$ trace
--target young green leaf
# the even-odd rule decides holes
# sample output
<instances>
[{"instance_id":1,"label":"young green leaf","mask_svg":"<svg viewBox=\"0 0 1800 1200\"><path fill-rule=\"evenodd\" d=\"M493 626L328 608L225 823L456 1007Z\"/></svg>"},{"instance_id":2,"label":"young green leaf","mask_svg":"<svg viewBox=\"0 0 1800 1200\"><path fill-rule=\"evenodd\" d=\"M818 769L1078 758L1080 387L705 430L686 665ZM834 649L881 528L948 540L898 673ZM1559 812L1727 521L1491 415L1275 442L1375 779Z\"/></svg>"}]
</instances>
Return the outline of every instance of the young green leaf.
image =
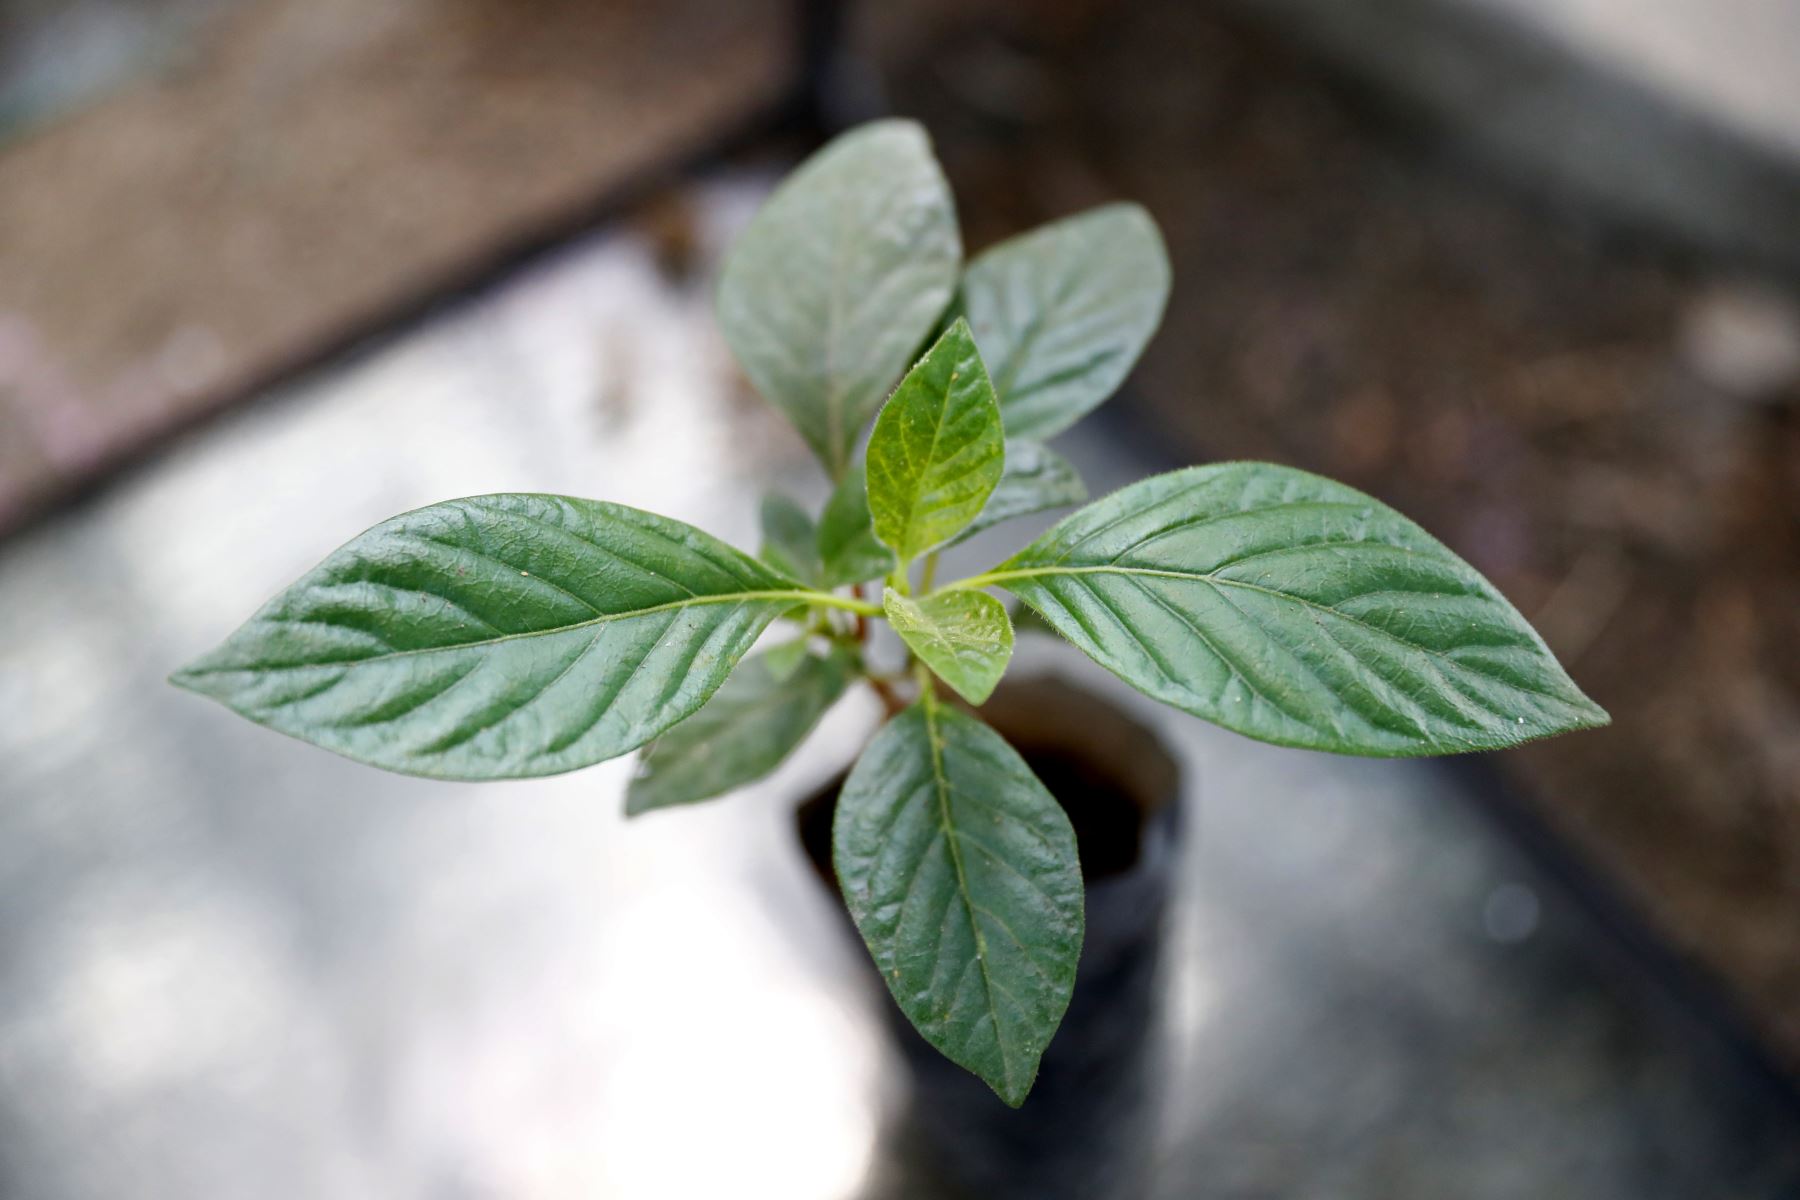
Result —
<instances>
[{"instance_id":1,"label":"young green leaf","mask_svg":"<svg viewBox=\"0 0 1800 1200\"><path fill-rule=\"evenodd\" d=\"M869 506L864 468L859 465L850 468L827 502L819 524L818 542L823 574L822 585L829 588L881 578L895 568L896 561L892 552L876 538Z\"/></svg>"},{"instance_id":2,"label":"young green leaf","mask_svg":"<svg viewBox=\"0 0 1800 1200\"><path fill-rule=\"evenodd\" d=\"M1013 630L1003 604L992 596L977 591L950 591L914 600L889 588L884 594L884 607L891 625L904 642L934 673L973 706L984 703L1002 678L1013 649Z\"/></svg>"},{"instance_id":3,"label":"young green leaf","mask_svg":"<svg viewBox=\"0 0 1800 1200\"><path fill-rule=\"evenodd\" d=\"M887 120L865 125L839 137L802 164L774 193L734 246L725 264L718 293L720 329L748 376L765 397L784 410L836 480L842 478L865 423L931 331L953 292L962 254L953 201L923 128L911 121Z\"/></svg>"},{"instance_id":4,"label":"young green leaf","mask_svg":"<svg viewBox=\"0 0 1800 1200\"><path fill-rule=\"evenodd\" d=\"M1008 439L1005 443L1004 471L994 491L977 517L951 543L959 543L992 526L1014 518L1049 509L1080 503L1087 499L1086 487L1072 465L1060 455L1041 443L1024 439Z\"/></svg>"},{"instance_id":5,"label":"young green leaf","mask_svg":"<svg viewBox=\"0 0 1800 1200\"><path fill-rule=\"evenodd\" d=\"M852 677L853 663L844 649L835 646L824 656L806 655L785 671L769 661L775 650L746 660L702 708L658 738L645 752L627 792L627 815L706 800L750 783L772 772L803 740L842 693Z\"/></svg>"},{"instance_id":6,"label":"young green leaf","mask_svg":"<svg viewBox=\"0 0 1800 1200\"><path fill-rule=\"evenodd\" d=\"M1042 227L995 246L969 263L961 285L961 305L990 366L1008 436L1047 438L1065 429L1116 391L1160 323L1169 291L1170 271L1165 246L1153 220L1137 204L1111 204Z\"/></svg>"},{"instance_id":7,"label":"young green leaf","mask_svg":"<svg viewBox=\"0 0 1800 1200\"><path fill-rule=\"evenodd\" d=\"M275 598L218 648L173 676L174 683L215 698L253 721L365 763L409 774L464 780L540 776L574 769L633 750L699 708L772 619L808 598L792 581L691 526L619 505L555 496L501 494L449 501L395 517L360 535Z\"/></svg>"},{"instance_id":8,"label":"young green leaf","mask_svg":"<svg viewBox=\"0 0 1800 1200\"><path fill-rule=\"evenodd\" d=\"M771 493L763 499L760 514L763 541L758 557L786 576L814 586L820 585L822 573L817 531L810 515L796 502L784 495Z\"/></svg>"},{"instance_id":9,"label":"young green leaf","mask_svg":"<svg viewBox=\"0 0 1800 1200\"><path fill-rule=\"evenodd\" d=\"M1608 722L1606 714L1582 694L1523 618L1481 575L1409 520L1359 491L1301 471L1266 464L1232 463L1183 470L1139 481L1071 515L1011 560L967 585L997 584L1016 594L1087 654L1148 695L1255 738L1286 745L1376 756L1436 754L1494 748Z\"/></svg>"},{"instance_id":10,"label":"young green leaf","mask_svg":"<svg viewBox=\"0 0 1800 1200\"><path fill-rule=\"evenodd\" d=\"M949 540L979 515L1002 475L1004 466L1004 437L993 390L966 323L959 319L909 372L877 418L867 450L868 495L876 536L905 562Z\"/></svg>"},{"instance_id":11,"label":"young green leaf","mask_svg":"<svg viewBox=\"0 0 1800 1200\"><path fill-rule=\"evenodd\" d=\"M1015 751L986 724L927 698L884 726L858 761L840 795L834 825L834 863L848 908L897 1004L930 1044L989 1084L1009 1106L1021 1105L1031 1088L1041 1056L1062 1018L1072 993L1083 934L1083 892L1074 833L1064 812Z\"/></svg>"}]
</instances>

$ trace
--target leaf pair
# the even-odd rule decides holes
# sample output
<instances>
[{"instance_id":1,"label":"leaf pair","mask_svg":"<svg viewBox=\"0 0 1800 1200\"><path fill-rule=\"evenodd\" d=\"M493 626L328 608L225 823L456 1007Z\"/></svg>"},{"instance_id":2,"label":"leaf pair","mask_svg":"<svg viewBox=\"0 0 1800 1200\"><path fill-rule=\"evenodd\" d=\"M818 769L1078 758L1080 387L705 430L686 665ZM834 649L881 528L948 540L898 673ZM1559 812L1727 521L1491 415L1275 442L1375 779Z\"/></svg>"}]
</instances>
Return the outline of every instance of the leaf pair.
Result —
<instances>
[{"instance_id":1,"label":"leaf pair","mask_svg":"<svg viewBox=\"0 0 1800 1200\"><path fill-rule=\"evenodd\" d=\"M747 228L725 264L718 293L719 322L728 344L758 391L788 415L835 481L849 473L860 433L946 312L965 318L988 360L1005 430L1011 438L1043 440L1063 431L1114 393L1159 325L1170 287L1167 254L1153 220L1135 204L1111 204L1050 224L993 247L962 268L962 249L953 199L923 129L909 120L871 122L836 139L783 182Z\"/></svg>"}]
</instances>

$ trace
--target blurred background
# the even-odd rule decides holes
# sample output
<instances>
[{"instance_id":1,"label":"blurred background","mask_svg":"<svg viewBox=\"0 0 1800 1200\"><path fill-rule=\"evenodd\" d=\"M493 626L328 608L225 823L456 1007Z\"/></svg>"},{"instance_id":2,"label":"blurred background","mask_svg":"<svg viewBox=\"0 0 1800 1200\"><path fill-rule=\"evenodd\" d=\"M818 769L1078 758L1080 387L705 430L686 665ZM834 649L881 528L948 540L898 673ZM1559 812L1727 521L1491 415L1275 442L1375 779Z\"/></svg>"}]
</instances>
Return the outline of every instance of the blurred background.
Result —
<instances>
[{"instance_id":1,"label":"blurred background","mask_svg":"<svg viewBox=\"0 0 1800 1200\"><path fill-rule=\"evenodd\" d=\"M1339 476L1408 512L1497 582L1616 721L1611 729L1472 760L1384 764L1272 749L1138 702L1074 654L1030 643L1021 667L1078 681L1152 725L1181 767L1185 821L1147 1042L1156 1052L1133 1165L1099 1194L1175 1197L1800 1197L1800 4L1793 0L887 0L398 0L0 0L0 1194L9 1197L894 1197L948 1195L908 1137L908 1090L859 956L796 844L793 806L852 758L877 709L847 702L782 772L728 802L624 824L625 761L534 782L474 787L388 777L275 736L161 682L335 545L393 512L476 491L559 490L660 510L752 547L760 493L825 494L800 440L740 379L711 322L718 258L780 174L839 127L892 112L925 122L955 187L970 250L1105 199L1141 201L1166 231L1176 280L1167 322L1121 396L1058 442L1097 493L1147 472L1209 459L1266 458ZM1025 522L961 547L972 569L1029 530Z\"/></svg>"}]
</instances>

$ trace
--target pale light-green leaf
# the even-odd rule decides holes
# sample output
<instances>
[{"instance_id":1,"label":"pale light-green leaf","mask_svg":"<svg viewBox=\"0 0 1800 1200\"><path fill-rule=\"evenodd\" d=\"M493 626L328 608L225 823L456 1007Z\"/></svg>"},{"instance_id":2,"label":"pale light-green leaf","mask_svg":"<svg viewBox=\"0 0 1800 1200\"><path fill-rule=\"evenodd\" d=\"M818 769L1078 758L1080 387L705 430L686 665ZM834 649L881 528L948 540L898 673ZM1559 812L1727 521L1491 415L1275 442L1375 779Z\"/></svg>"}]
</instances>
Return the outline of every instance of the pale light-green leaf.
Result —
<instances>
[{"instance_id":1,"label":"pale light-green leaf","mask_svg":"<svg viewBox=\"0 0 1800 1200\"><path fill-rule=\"evenodd\" d=\"M471 780L545 775L574 769L633 750L701 707L772 619L806 599L793 582L739 551L685 524L619 505L557 496L502 494L447 501L396 517L359 535L282 593L216 649L174 676L174 682L218 700L254 721L365 763L409 774Z\"/></svg>"},{"instance_id":2,"label":"pale light-green leaf","mask_svg":"<svg viewBox=\"0 0 1800 1200\"><path fill-rule=\"evenodd\" d=\"M781 647L745 660L711 699L697 712L658 738L645 752L627 792L627 814L636 815L653 809L704 801L760 779L774 770L805 738L825 712L840 697L851 678L852 664L846 651L835 646L825 655L804 655L794 665L771 662Z\"/></svg>"},{"instance_id":3,"label":"pale light-green leaf","mask_svg":"<svg viewBox=\"0 0 1800 1200\"><path fill-rule=\"evenodd\" d=\"M1137 204L1111 204L1046 225L991 248L969 263L961 287L961 304L991 370L1009 437L1047 438L1063 430L1108 398L1119 386L1160 324L1171 282L1165 246L1153 220Z\"/></svg>"},{"instance_id":4,"label":"pale light-green leaf","mask_svg":"<svg viewBox=\"0 0 1800 1200\"><path fill-rule=\"evenodd\" d=\"M1001 478L1004 466L1004 439L993 389L965 321L958 319L906 376L877 418L866 454L868 497L876 536L905 562L951 539L979 515Z\"/></svg>"},{"instance_id":5,"label":"pale light-green leaf","mask_svg":"<svg viewBox=\"0 0 1800 1200\"><path fill-rule=\"evenodd\" d=\"M975 591L949 591L915 600L890 589L884 594L884 609L896 633L934 673L973 706L985 703L1004 673L1013 650L1013 631L1004 605L994 597Z\"/></svg>"},{"instance_id":6,"label":"pale light-green leaf","mask_svg":"<svg viewBox=\"0 0 1800 1200\"><path fill-rule=\"evenodd\" d=\"M999 482L980 513L952 542L959 543L992 526L1014 518L1050 509L1081 503L1088 498L1086 487L1073 466L1060 455L1041 443L1025 439L1008 439L1005 444L1004 470Z\"/></svg>"},{"instance_id":7,"label":"pale light-green leaf","mask_svg":"<svg viewBox=\"0 0 1800 1200\"><path fill-rule=\"evenodd\" d=\"M836 480L843 476L862 428L931 331L954 291L962 250L952 197L923 129L913 121L883 120L862 126L837 138L802 164L775 192L735 244L725 264L717 297L720 328L747 375L765 397L786 412Z\"/></svg>"},{"instance_id":8,"label":"pale light-green leaf","mask_svg":"<svg viewBox=\"0 0 1800 1200\"><path fill-rule=\"evenodd\" d=\"M1606 713L1581 693L1526 621L1480 574L1412 522L1366 494L1302 471L1267 464L1228 463L1173 472L1133 484L1071 515L995 571L970 582L998 584L1018 595L1064 636L1127 682L1160 700L1255 738L1286 745L1375 756L1440 754L1500 747L1607 722Z\"/></svg>"},{"instance_id":9,"label":"pale light-green leaf","mask_svg":"<svg viewBox=\"0 0 1800 1200\"><path fill-rule=\"evenodd\" d=\"M868 499L864 468L857 464L848 471L827 502L818 529L819 553L822 561L823 587L837 587L883 577L896 566L894 555L875 535Z\"/></svg>"},{"instance_id":10,"label":"pale light-green leaf","mask_svg":"<svg viewBox=\"0 0 1800 1200\"><path fill-rule=\"evenodd\" d=\"M846 904L896 1002L929 1043L988 1083L1009 1106L1021 1105L1031 1088L1041 1056L1062 1018L1072 993L1083 935L1083 891L1074 833L1061 807L1004 739L980 721L927 698L885 725L856 764L840 796L834 826L834 861Z\"/></svg>"}]
</instances>

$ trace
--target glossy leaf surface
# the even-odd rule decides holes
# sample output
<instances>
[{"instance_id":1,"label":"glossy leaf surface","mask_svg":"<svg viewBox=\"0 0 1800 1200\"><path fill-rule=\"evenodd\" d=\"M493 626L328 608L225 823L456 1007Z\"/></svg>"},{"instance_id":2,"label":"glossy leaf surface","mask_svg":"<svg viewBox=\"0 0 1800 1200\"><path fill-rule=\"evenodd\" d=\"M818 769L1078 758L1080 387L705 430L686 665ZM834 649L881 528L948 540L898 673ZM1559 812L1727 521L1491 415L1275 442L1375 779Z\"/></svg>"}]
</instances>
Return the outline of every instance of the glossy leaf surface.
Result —
<instances>
[{"instance_id":1,"label":"glossy leaf surface","mask_svg":"<svg viewBox=\"0 0 1800 1200\"><path fill-rule=\"evenodd\" d=\"M801 165L774 193L740 237L725 263L718 294L719 325L736 358L759 391L788 415L836 480L843 476L862 428L930 333L954 291L962 254L953 201L923 128L908 120L886 120L866 124L836 139Z\"/></svg>"},{"instance_id":2,"label":"glossy leaf surface","mask_svg":"<svg viewBox=\"0 0 1800 1200\"><path fill-rule=\"evenodd\" d=\"M793 664L782 664L778 648L745 660L711 699L697 712L662 735L645 752L627 792L627 812L633 816L653 809L707 800L760 779L774 770L805 738L851 680L852 662L840 647L823 656L806 654Z\"/></svg>"},{"instance_id":3,"label":"glossy leaf surface","mask_svg":"<svg viewBox=\"0 0 1800 1200\"><path fill-rule=\"evenodd\" d=\"M1050 509L1081 503L1088 498L1086 487L1072 465L1060 455L1041 443L1023 439L1008 439L1005 444L1005 462L1002 476L980 513L953 541L960 542L992 526L1014 518Z\"/></svg>"},{"instance_id":4,"label":"glossy leaf surface","mask_svg":"<svg viewBox=\"0 0 1800 1200\"><path fill-rule=\"evenodd\" d=\"M877 418L867 451L868 498L876 536L905 562L951 539L979 515L1001 478L1004 466L1004 440L995 395L966 323L959 318L909 372Z\"/></svg>"},{"instance_id":5,"label":"glossy leaf surface","mask_svg":"<svg viewBox=\"0 0 1800 1200\"><path fill-rule=\"evenodd\" d=\"M1063 430L1108 398L1119 386L1160 324L1169 292L1170 271L1166 250L1153 220L1136 204L1112 204L1046 225L993 247L968 264L961 287L961 303L991 371L1009 437L1046 438Z\"/></svg>"},{"instance_id":6,"label":"glossy leaf surface","mask_svg":"<svg viewBox=\"0 0 1800 1200\"><path fill-rule=\"evenodd\" d=\"M545 775L581 767L634 749L701 707L769 622L804 598L790 580L691 526L619 505L554 496L503 494L454 500L398 516L358 536L265 606L221 646L175 675L174 682L219 700L252 720L360 761L404 773L442 778L483 779Z\"/></svg>"},{"instance_id":7,"label":"glossy leaf surface","mask_svg":"<svg viewBox=\"0 0 1800 1200\"><path fill-rule=\"evenodd\" d=\"M884 595L884 610L897 635L934 673L973 706L983 704L1003 676L1013 650L1013 632L1004 605L994 597L977 591L951 591L915 600L890 589Z\"/></svg>"},{"instance_id":8,"label":"glossy leaf surface","mask_svg":"<svg viewBox=\"0 0 1800 1200\"><path fill-rule=\"evenodd\" d=\"M1083 894L1074 833L1061 807L1004 739L980 721L927 698L885 725L856 764L841 794L834 824L834 862L849 910L898 1006L930 1044L986 1081L1009 1106L1022 1104L1035 1077L1039 1060L1067 1009L1083 937Z\"/></svg>"},{"instance_id":9,"label":"glossy leaf surface","mask_svg":"<svg viewBox=\"0 0 1800 1200\"><path fill-rule=\"evenodd\" d=\"M851 468L829 498L819 523L818 536L824 587L836 587L881 578L895 568L894 554L876 538L869 506L864 468L858 465Z\"/></svg>"},{"instance_id":10,"label":"glossy leaf surface","mask_svg":"<svg viewBox=\"0 0 1800 1200\"><path fill-rule=\"evenodd\" d=\"M1500 747L1608 721L1605 713L1581 693L1526 621L1481 575L1412 522L1359 491L1304 472L1268 464L1232 463L1179 471L1143 480L1076 512L980 581L996 583L1017 594L1063 635L1124 680L1158 699L1252 737L1286 745L1379 756L1438 754Z\"/></svg>"}]
</instances>

